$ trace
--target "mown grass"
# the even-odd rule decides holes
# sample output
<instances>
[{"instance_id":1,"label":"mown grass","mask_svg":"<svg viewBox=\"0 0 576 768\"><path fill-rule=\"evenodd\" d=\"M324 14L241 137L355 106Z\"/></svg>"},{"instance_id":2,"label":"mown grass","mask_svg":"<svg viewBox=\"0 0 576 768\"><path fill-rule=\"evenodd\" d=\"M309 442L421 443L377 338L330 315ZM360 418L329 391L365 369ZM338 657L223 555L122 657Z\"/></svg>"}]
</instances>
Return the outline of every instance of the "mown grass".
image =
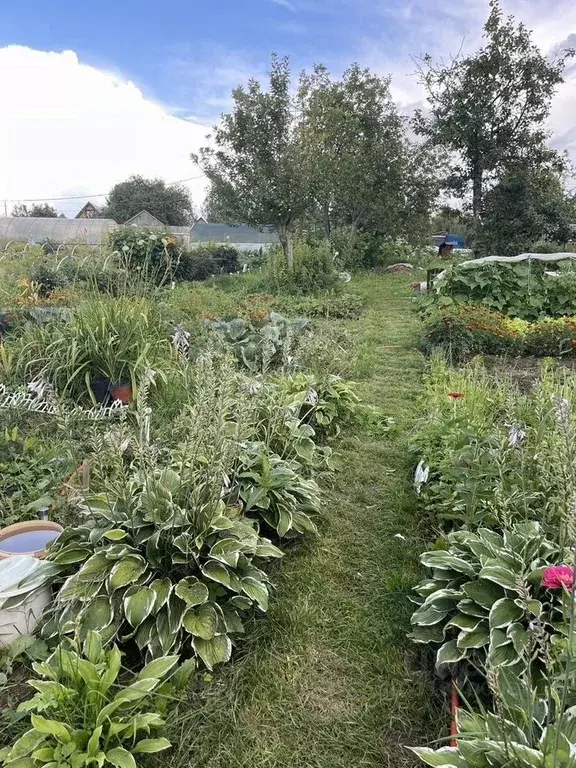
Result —
<instances>
[{"instance_id":1,"label":"mown grass","mask_svg":"<svg viewBox=\"0 0 576 768\"><path fill-rule=\"evenodd\" d=\"M410 309L408 279L402 276L372 276L359 279L352 288L366 296L367 312L357 323L362 341L359 364L365 375L360 387L363 398L392 416L398 424L392 436L347 435L338 447L345 463L328 494L320 539L288 554L276 575L277 591L269 614L251 628L233 663L192 694L189 700L169 716L170 737L176 747L169 759L173 767L207 768L372 768L409 766L418 763L403 746L432 740L446 733L446 717L433 683L407 634L411 609L407 596L419 576L418 554L423 550L428 531L417 518L411 488L411 461L406 448L407 433L414 419L423 363L415 348L418 324Z\"/></svg>"}]
</instances>

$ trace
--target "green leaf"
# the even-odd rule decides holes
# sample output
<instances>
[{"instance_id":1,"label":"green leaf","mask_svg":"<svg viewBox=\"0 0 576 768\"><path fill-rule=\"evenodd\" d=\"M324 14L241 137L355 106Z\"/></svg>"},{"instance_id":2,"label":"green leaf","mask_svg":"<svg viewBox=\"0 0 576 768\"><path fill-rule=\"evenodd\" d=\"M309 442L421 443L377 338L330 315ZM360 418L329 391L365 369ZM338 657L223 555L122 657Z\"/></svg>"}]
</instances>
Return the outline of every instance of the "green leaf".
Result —
<instances>
[{"instance_id":1,"label":"green leaf","mask_svg":"<svg viewBox=\"0 0 576 768\"><path fill-rule=\"evenodd\" d=\"M135 628L139 627L146 618L151 614L156 602L156 593L151 587L143 586L144 587L132 588L126 592L123 602L125 615L131 626Z\"/></svg>"},{"instance_id":2,"label":"green leaf","mask_svg":"<svg viewBox=\"0 0 576 768\"><path fill-rule=\"evenodd\" d=\"M39 715L31 714L31 723L35 730L43 734L47 734L53 736L58 741L62 743L68 743L71 739L71 735L68 729L65 725L54 720L49 720Z\"/></svg>"},{"instance_id":3,"label":"green leaf","mask_svg":"<svg viewBox=\"0 0 576 768\"><path fill-rule=\"evenodd\" d=\"M507 598L503 598L494 603L490 611L489 622L491 628L496 629L506 627L513 623L522 617L524 611L519 606L515 604L514 600Z\"/></svg>"},{"instance_id":4,"label":"green leaf","mask_svg":"<svg viewBox=\"0 0 576 768\"><path fill-rule=\"evenodd\" d=\"M150 584L150 588L154 590L156 597L156 601L153 610L155 614L167 603L172 589L172 581L166 577L162 579L156 579Z\"/></svg>"},{"instance_id":5,"label":"green leaf","mask_svg":"<svg viewBox=\"0 0 576 768\"><path fill-rule=\"evenodd\" d=\"M190 633L205 640L209 640L213 638L216 633L218 626L218 615L213 604L207 603L200 606L196 609L190 608L185 614L183 620L183 627Z\"/></svg>"},{"instance_id":6,"label":"green leaf","mask_svg":"<svg viewBox=\"0 0 576 768\"><path fill-rule=\"evenodd\" d=\"M89 757L94 757L98 753L99 749L100 736L102 735L103 726L99 724L94 730L88 741L86 749L87 753Z\"/></svg>"},{"instance_id":7,"label":"green leaf","mask_svg":"<svg viewBox=\"0 0 576 768\"><path fill-rule=\"evenodd\" d=\"M437 750L423 747L421 748L408 748L414 753L427 765L436 768L466 768L467 764L458 752L458 748L454 747L443 747Z\"/></svg>"},{"instance_id":8,"label":"green leaf","mask_svg":"<svg viewBox=\"0 0 576 768\"><path fill-rule=\"evenodd\" d=\"M242 584L242 589L244 593L257 602L258 605L262 611L267 611L268 607L268 591L266 585L254 578L250 577L245 577L241 580Z\"/></svg>"},{"instance_id":9,"label":"green leaf","mask_svg":"<svg viewBox=\"0 0 576 768\"><path fill-rule=\"evenodd\" d=\"M163 652L165 655L176 642L177 636L172 633L170 626L168 612L168 608L165 606L158 614L156 618L156 630L159 642Z\"/></svg>"},{"instance_id":10,"label":"green leaf","mask_svg":"<svg viewBox=\"0 0 576 768\"><path fill-rule=\"evenodd\" d=\"M436 665L455 663L459 662L465 655L465 650L458 648L456 640L450 640L443 645L438 651L436 659Z\"/></svg>"},{"instance_id":11,"label":"green leaf","mask_svg":"<svg viewBox=\"0 0 576 768\"><path fill-rule=\"evenodd\" d=\"M61 565L66 565L83 562L91 555L91 549L74 546L70 546L63 549L55 555L51 556L51 561Z\"/></svg>"},{"instance_id":12,"label":"green leaf","mask_svg":"<svg viewBox=\"0 0 576 768\"><path fill-rule=\"evenodd\" d=\"M429 568L441 568L447 570L453 570L472 578L476 577L476 572L474 568L470 563L447 552L437 551L424 553L421 557L421 561L423 565Z\"/></svg>"},{"instance_id":13,"label":"green leaf","mask_svg":"<svg viewBox=\"0 0 576 768\"><path fill-rule=\"evenodd\" d=\"M175 590L176 595L181 599L189 606L201 605L207 601L209 596L209 591L206 585L194 577L188 577L183 579L176 585Z\"/></svg>"},{"instance_id":14,"label":"green leaf","mask_svg":"<svg viewBox=\"0 0 576 768\"><path fill-rule=\"evenodd\" d=\"M466 631L472 631L477 629L482 620L479 617L471 616L461 613L459 613L450 621L446 625L447 628L453 626Z\"/></svg>"},{"instance_id":15,"label":"green leaf","mask_svg":"<svg viewBox=\"0 0 576 768\"><path fill-rule=\"evenodd\" d=\"M12 761L28 755L36 749L40 744L46 740L46 733L34 729L30 729L23 734L12 746L10 750L10 761Z\"/></svg>"},{"instance_id":16,"label":"green leaf","mask_svg":"<svg viewBox=\"0 0 576 768\"><path fill-rule=\"evenodd\" d=\"M107 664L99 686L102 693L105 693L113 684L116 680L120 671L121 665L121 654L117 646L114 644L107 654L106 660Z\"/></svg>"},{"instance_id":17,"label":"green leaf","mask_svg":"<svg viewBox=\"0 0 576 768\"><path fill-rule=\"evenodd\" d=\"M174 667L179 662L179 655L173 655L153 660L143 668L137 677L138 680L150 678L161 679L165 677Z\"/></svg>"},{"instance_id":18,"label":"green leaf","mask_svg":"<svg viewBox=\"0 0 576 768\"><path fill-rule=\"evenodd\" d=\"M104 534L104 537L112 541L119 541L124 539L128 535L127 532L121 529L111 529Z\"/></svg>"},{"instance_id":19,"label":"green leaf","mask_svg":"<svg viewBox=\"0 0 576 768\"><path fill-rule=\"evenodd\" d=\"M82 613L82 625L85 630L98 632L104 629L110 625L113 619L113 613L110 598L106 595L100 595L88 603L85 609Z\"/></svg>"},{"instance_id":20,"label":"green leaf","mask_svg":"<svg viewBox=\"0 0 576 768\"><path fill-rule=\"evenodd\" d=\"M512 571L500 566L486 566L480 572L480 578L494 582L502 587L516 591L518 578Z\"/></svg>"},{"instance_id":21,"label":"green leaf","mask_svg":"<svg viewBox=\"0 0 576 768\"><path fill-rule=\"evenodd\" d=\"M504 592L500 586L489 581L486 581L481 579L480 581L468 582L462 585L462 589L466 595L482 607L490 609L496 601L505 596Z\"/></svg>"},{"instance_id":22,"label":"green leaf","mask_svg":"<svg viewBox=\"0 0 576 768\"><path fill-rule=\"evenodd\" d=\"M229 588L231 587L231 581L228 569L222 564L216 561L208 561L202 568L202 573L209 579Z\"/></svg>"},{"instance_id":23,"label":"green leaf","mask_svg":"<svg viewBox=\"0 0 576 768\"><path fill-rule=\"evenodd\" d=\"M106 760L112 764L116 768L136 768L136 763L132 754L122 747L117 747L110 750L106 753Z\"/></svg>"},{"instance_id":24,"label":"green leaf","mask_svg":"<svg viewBox=\"0 0 576 768\"><path fill-rule=\"evenodd\" d=\"M101 637L98 632L88 631L86 635L86 638L83 644L83 654L92 664L96 664L100 661L103 649Z\"/></svg>"},{"instance_id":25,"label":"green leaf","mask_svg":"<svg viewBox=\"0 0 576 768\"><path fill-rule=\"evenodd\" d=\"M255 555L262 558L280 558L284 556L284 553L278 547L274 546L271 542L262 539L257 545Z\"/></svg>"},{"instance_id":26,"label":"green leaf","mask_svg":"<svg viewBox=\"0 0 576 768\"><path fill-rule=\"evenodd\" d=\"M129 555L116 562L110 572L110 576L108 582L111 591L133 584L147 569L147 563L141 556Z\"/></svg>"},{"instance_id":27,"label":"green leaf","mask_svg":"<svg viewBox=\"0 0 576 768\"><path fill-rule=\"evenodd\" d=\"M524 655L529 649L531 641L530 635L526 629L519 623L514 623L509 626L507 630L507 635L512 641L516 653L520 656Z\"/></svg>"},{"instance_id":28,"label":"green leaf","mask_svg":"<svg viewBox=\"0 0 576 768\"><path fill-rule=\"evenodd\" d=\"M485 624L481 624L477 629L470 632L461 631L457 639L458 648L466 650L474 648L474 649L483 647L489 644L490 636L488 628Z\"/></svg>"},{"instance_id":29,"label":"green leaf","mask_svg":"<svg viewBox=\"0 0 576 768\"><path fill-rule=\"evenodd\" d=\"M230 639L227 635L218 635L209 640L205 640L198 637L194 637L193 642L194 649L203 662L211 670L216 664L226 662L230 660L232 647Z\"/></svg>"},{"instance_id":30,"label":"green leaf","mask_svg":"<svg viewBox=\"0 0 576 768\"><path fill-rule=\"evenodd\" d=\"M162 738L150 739L144 739L137 743L131 751L135 754L146 754L155 753L170 748L171 744L166 738L160 737Z\"/></svg>"},{"instance_id":31,"label":"green leaf","mask_svg":"<svg viewBox=\"0 0 576 768\"><path fill-rule=\"evenodd\" d=\"M244 546L236 539L225 538L218 541L213 545L209 553L209 556L216 560L221 562L233 568L237 567L240 553Z\"/></svg>"},{"instance_id":32,"label":"green leaf","mask_svg":"<svg viewBox=\"0 0 576 768\"><path fill-rule=\"evenodd\" d=\"M514 664L520 659L512 643L508 643L491 648L488 656L489 664L493 666L506 666Z\"/></svg>"}]
</instances>

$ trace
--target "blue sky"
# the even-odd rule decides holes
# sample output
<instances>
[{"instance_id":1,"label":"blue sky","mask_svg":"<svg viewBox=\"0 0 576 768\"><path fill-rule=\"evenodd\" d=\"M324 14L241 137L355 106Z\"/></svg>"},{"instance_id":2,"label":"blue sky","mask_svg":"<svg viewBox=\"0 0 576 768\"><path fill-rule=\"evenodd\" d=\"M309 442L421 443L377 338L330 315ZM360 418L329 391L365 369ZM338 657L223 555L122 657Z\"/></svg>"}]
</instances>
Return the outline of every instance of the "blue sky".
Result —
<instances>
[{"instance_id":1,"label":"blue sky","mask_svg":"<svg viewBox=\"0 0 576 768\"><path fill-rule=\"evenodd\" d=\"M382 75L392 75L392 93L406 114L422 102L422 93L415 77L412 56L428 52L441 56L479 44L482 26L488 12L488 0L163 0L100 0L96 3L3 0L0 19L0 204L40 197L75 196L79 201L62 201L60 208L70 216L81 206L83 194L100 202L111 185L132 173L161 176L170 181L192 178L191 193L200 202L205 188L190 160L220 113L229 107L231 88L253 76L264 78L271 52L290 56L294 73L322 61L337 75L355 60ZM546 52L576 32L576 3L572 0L502 0L503 8L532 27L536 41ZM576 161L576 74L557 97L550 125L557 146L570 148Z\"/></svg>"}]
</instances>

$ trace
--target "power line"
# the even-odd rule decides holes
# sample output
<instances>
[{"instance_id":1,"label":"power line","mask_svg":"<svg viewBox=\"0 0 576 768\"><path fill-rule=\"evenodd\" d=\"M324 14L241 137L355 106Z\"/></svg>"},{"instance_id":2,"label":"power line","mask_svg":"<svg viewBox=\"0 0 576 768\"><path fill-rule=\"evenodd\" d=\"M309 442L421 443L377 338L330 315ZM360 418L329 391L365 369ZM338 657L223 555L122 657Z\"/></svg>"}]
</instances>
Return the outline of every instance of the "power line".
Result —
<instances>
[{"instance_id":1,"label":"power line","mask_svg":"<svg viewBox=\"0 0 576 768\"><path fill-rule=\"evenodd\" d=\"M18 198L12 199L7 198L3 199L5 203L20 202L20 203L35 202L47 202L86 199L87 198L95 198L108 196L109 192L104 193L91 194L87 194L76 196L64 197L46 198L46 197L31 199ZM182 183L199 179L204 177L206 174L202 174L197 176L170 182L168 182L169 185L173 184Z\"/></svg>"}]
</instances>

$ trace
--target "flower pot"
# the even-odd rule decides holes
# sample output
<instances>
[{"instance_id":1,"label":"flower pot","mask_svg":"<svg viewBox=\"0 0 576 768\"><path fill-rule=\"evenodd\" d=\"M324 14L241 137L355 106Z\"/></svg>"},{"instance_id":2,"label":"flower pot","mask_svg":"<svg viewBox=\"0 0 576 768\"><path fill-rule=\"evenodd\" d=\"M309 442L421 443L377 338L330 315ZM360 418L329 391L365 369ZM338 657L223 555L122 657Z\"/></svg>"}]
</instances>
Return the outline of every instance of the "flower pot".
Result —
<instances>
[{"instance_id":1,"label":"flower pot","mask_svg":"<svg viewBox=\"0 0 576 768\"><path fill-rule=\"evenodd\" d=\"M34 632L43 612L52 600L52 595L49 583L52 564L28 556L15 556L0 561L0 648L8 647L21 636L30 635Z\"/></svg>"},{"instance_id":2,"label":"flower pot","mask_svg":"<svg viewBox=\"0 0 576 768\"><path fill-rule=\"evenodd\" d=\"M20 522L0 529L0 560L12 557L25 555L40 559L45 558L47 546L56 539L63 529L59 524L46 520Z\"/></svg>"},{"instance_id":3,"label":"flower pot","mask_svg":"<svg viewBox=\"0 0 576 768\"><path fill-rule=\"evenodd\" d=\"M133 402L133 396L132 389L131 385L122 383L112 388L111 393L112 400L121 402L124 404L129 404Z\"/></svg>"},{"instance_id":4,"label":"flower pot","mask_svg":"<svg viewBox=\"0 0 576 768\"><path fill-rule=\"evenodd\" d=\"M93 378L90 385L96 401L99 404L103 404L107 402L110 396L111 383L109 379L103 378Z\"/></svg>"}]
</instances>

